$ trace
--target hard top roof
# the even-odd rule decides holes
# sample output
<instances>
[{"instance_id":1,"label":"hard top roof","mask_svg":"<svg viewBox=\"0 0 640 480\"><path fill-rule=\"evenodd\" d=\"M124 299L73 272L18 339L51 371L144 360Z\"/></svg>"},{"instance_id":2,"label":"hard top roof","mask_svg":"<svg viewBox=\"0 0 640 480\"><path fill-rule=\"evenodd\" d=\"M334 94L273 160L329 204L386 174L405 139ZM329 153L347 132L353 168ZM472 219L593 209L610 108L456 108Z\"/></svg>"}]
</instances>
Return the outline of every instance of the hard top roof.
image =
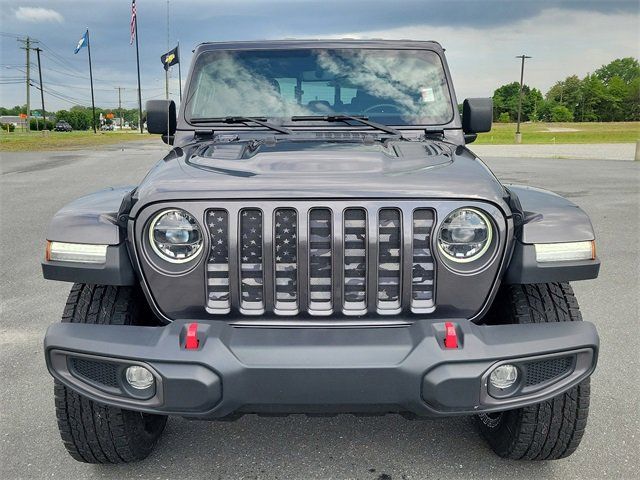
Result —
<instances>
[{"instance_id":1,"label":"hard top roof","mask_svg":"<svg viewBox=\"0 0 640 480\"><path fill-rule=\"evenodd\" d=\"M198 44L194 49L194 53L199 53L203 51L220 50L244 50L267 49L328 48L394 49L432 50L438 52L443 52L444 50L438 42L434 41L396 40L372 39L358 39L344 38L342 39L295 39L273 40L236 41L214 42L206 42Z\"/></svg>"}]
</instances>

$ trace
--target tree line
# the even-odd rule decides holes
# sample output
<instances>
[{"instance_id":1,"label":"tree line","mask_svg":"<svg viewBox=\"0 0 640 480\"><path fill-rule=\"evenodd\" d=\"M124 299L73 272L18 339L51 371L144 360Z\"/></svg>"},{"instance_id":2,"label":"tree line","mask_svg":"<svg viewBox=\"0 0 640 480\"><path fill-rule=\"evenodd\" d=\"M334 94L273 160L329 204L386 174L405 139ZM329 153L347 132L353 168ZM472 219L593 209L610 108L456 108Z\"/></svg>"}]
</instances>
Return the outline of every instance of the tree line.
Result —
<instances>
[{"instance_id":1,"label":"tree line","mask_svg":"<svg viewBox=\"0 0 640 480\"><path fill-rule=\"evenodd\" d=\"M31 109L31 115L30 126L31 130L42 130L44 126L47 130L52 130L57 122L64 121L68 122L74 130L87 130L93 128L92 119L92 107L74 106L67 110L60 110L54 113L47 111L47 122L43 125L41 109ZM129 124L133 128L137 128L138 124L138 109L96 108L96 126L100 128L100 113L105 118L104 123L110 125L118 118L122 116L124 122ZM26 114L26 105L9 108L0 107L0 116L17 116L20 114ZM108 114L113 114L115 119L106 118Z\"/></svg>"},{"instance_id":2,"label":"tree line","mask_svg":"<svg viewBox=\"0 0 640 480\"><path fill-rule=\"evenodd\" d=\"M573 75L555 83L544 96L539 89L523 84L522 107L522 121L573 122L591 122L636 121L640 120L640 65L637 59L629 57L614 60L582 78ZM494 122L512 122L517 120L519 90L520 86L517 81L502 86L495 90L493 97Z\"/></svg>"}]
</instances>

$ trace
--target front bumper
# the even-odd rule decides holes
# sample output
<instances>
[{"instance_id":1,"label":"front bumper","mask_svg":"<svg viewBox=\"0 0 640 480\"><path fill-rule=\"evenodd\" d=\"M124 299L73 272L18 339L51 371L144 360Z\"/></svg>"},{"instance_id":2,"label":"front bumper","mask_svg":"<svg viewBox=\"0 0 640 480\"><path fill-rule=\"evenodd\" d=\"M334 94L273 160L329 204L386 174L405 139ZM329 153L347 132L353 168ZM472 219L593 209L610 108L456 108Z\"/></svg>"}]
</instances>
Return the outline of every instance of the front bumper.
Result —
<instances>
[{"instance_id":1,"label":"front bumper","mask_svg":"<svg viewBox=\"0 0 640 480\"><path fill-rule=\"evenodd\" d=\"M505 410L540 402L565 391L589 376L596 366L599 341L595 327L587 322L492 326L478 326L466 320L454 321L458 339L458 349L448 349L444 347L445 322L418 321L406 326L371 328L296 328L238 327L219 321L198 323L198 349L185 350L185 338L189 321L177 321L163 327L113 326L63 323L50 325L45 338L45 355L48 368L53 376L73 390L102 403L140 411L200 418L220 418L236 413L368 413L409 412L419 415L450 415ZM517 388L503 392L493 391L487 379L494 365L507 361L517 364L521 375ZM144 365L153 372L157 384L148 391L137 391L128 386L123 371L130 364ZM552 365L564 365L564 370L552 369Z\"/></svg>"}]
</instances>

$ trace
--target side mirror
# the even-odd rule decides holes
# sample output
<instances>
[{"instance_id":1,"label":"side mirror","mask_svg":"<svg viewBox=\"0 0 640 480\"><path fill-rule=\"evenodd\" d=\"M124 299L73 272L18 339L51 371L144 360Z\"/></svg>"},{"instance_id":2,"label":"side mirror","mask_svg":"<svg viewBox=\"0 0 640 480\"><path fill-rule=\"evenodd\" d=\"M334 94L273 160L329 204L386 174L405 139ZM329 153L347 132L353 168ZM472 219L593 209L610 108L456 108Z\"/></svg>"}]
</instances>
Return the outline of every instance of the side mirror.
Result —
<instances>
[{"instance_id":1,"label":"side mirror","mask_svg":"<svg viewBox=\"0 0 640 480\"><path fill-rule=\"evenodd\" d=\"M463 104L462 125L465 136L466 143L471 143L477 138L477 133L490 132L492 125L493 111L492 98L470 98L464 100Z\"/></svg>"},{"instance_id":2,"label":"side mirror","mask_svg":"<svg viewBox=\"0 0 640 480\"><path fill-rule=\"evenodd\" d=\"M172 143L172 138L176 130L177 119L175 102L171 100L150 100L146 102L147 120L147 129L149 133L158 134L162 134L164 143Z\"/></svg>"}]
</instances>

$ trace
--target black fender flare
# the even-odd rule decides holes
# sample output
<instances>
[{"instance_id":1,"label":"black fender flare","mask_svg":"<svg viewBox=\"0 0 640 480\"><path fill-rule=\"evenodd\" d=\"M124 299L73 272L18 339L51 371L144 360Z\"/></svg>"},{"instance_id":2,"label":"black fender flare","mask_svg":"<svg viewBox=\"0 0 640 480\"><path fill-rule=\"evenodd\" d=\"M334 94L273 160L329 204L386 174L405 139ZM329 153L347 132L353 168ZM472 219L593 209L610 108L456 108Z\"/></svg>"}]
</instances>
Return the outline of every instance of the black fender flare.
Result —
<instances>
[{"instance_id":1,"label":"black fender flare","mask_svg":"<svg viewBox=\"0 0 640 480\"><path fill-rule=\"evenodd\" d=\"M515 203L520 208L521 223L516 232L512 257L504 278L505 284L522 284L560 282L591 279L598 277L600 265L600 259L547 263L540 263L536 261L535 243L555 243L595 241L595 234L592 224L587 214L578 206L560 195L544 189L520 185L507 184L505 185Z\"/></svg>"},{"instance_id":2,"label":"black fender flare","mask_svg":"<svg viewBox=\"0 0 640 480\"><path fill-rule=\"evenodd\" d=\"M135 285L137 281L127 247L126 232L118 223L118 215L123 201L135 187L126 185L126 187L108 188L77 199L66 205L55 214L49 225L46 236L46 241L107 245L106 263L101 265L42 260L43 275L45 279L79 283L110 285Z\"/></svg>"}]
</instances>

